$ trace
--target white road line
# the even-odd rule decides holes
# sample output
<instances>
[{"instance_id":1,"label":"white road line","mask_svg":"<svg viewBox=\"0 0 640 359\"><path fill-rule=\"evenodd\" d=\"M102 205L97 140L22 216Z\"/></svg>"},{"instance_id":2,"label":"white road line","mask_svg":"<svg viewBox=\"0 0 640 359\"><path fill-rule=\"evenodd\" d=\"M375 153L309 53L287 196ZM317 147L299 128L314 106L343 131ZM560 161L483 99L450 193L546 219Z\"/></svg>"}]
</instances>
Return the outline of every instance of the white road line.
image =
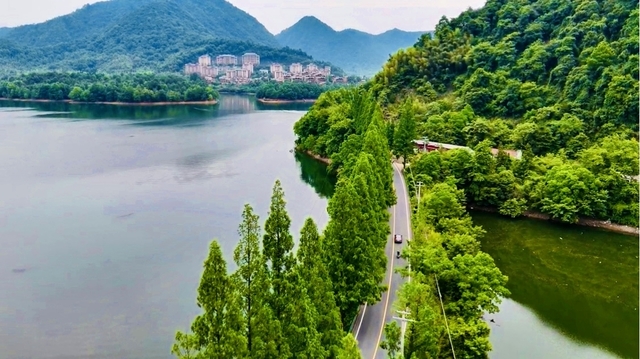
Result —
<instances>
[{"instance_id":1,"label":"white road line","mask_svg":"<svg viewBox=\"0 0 640 359\"><path fill-rule=\"evenodd\" d=\"M386 321L386 316L388 308L393 272L394 266L393 266L395 254L395 241L393 238L396 228L396 211L397 205L394 205L393 210L393 217L392 240L392 251L391 256L389 276L388 285L388 289L386 292L386 297L383 314L382 315L382 321L378 337L372 358L375 359L380 343Z\"/></svg>"},{"instance_id":2,"label":"white road line","mask_svg":"<svg viewBox=\"0 0 640 359\"><path fill-rule=\"evenodd\" d=\"M362 324L366 311L367 307L367 303L365 303L364 306L362 313L360 322L357 330L355 335L355 339L357 340Z\"/></svg>"}]
</instances>

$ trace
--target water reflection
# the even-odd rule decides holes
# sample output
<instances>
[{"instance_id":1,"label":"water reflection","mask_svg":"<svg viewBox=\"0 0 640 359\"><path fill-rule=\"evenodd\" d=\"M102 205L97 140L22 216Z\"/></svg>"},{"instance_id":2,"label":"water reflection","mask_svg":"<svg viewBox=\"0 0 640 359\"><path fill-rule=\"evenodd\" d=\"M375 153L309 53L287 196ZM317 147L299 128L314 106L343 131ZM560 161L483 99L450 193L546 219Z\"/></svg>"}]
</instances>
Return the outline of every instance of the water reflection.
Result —
<instances>
[{"instance_id":1,"label":"water reflection","mask_svg":"<svg viewBox=\"0 0 640 359\"><path fill-rule=\"evenodd\" d=\"M328 173L326 165L305 154L297 153L294 155L300 169L300 178L306 183L313 187L318 195L323 198L330 198L334 192L337 179L334 175Z\"/></svg>"},{"instance_id":2,"label":"water reflection","mask_svg":"<svg viewBox=\"0 0 640 359\"><path fill-rule=\"evenodd\" d=\"M526 219L515 220L484 213L473 213L474 221L484 227L488 234L483 240L483 249L492 256L503 273L509 277L508 287L512 293L511 299L532 310L542 322L579 343L603 348L623 358L638 358L639 321L638 316L638 247L637 238L593 229L562 225ZM500 342L514 350L514 343L531 340L532 338L515 338L514 331L504 330L504 335L513 337L500 338ZM503 307L500 316L506 317L510 316L509 307ZM544 330L531 330L535 335L544 336ZM508 350L494 343L495 351ZM567 339L560 347L573 345ZM592 358L575 354L573 358ZM565 356L559 355L544 357L561 358ZM539 358L531 353L527 358ZM535 322L525 324L535 326Z\"/></svg>"}]
</instances>

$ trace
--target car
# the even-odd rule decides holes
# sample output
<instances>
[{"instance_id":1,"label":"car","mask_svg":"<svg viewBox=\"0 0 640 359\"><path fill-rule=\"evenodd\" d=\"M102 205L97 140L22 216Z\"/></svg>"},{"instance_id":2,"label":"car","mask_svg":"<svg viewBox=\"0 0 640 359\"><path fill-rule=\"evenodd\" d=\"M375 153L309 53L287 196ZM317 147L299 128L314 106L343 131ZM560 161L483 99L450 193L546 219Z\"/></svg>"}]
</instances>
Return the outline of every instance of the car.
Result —
<instances>
[{"instance_id":1,"label":"car","mask_svg":"<svg viewBox=\"0 0 640 359\"><path fill-rule=\"evenodd\" d=\"M402 243L402 235L398 234L395 234L394 237L394 242L397 243Z\"/></svg>"}]
</instances>

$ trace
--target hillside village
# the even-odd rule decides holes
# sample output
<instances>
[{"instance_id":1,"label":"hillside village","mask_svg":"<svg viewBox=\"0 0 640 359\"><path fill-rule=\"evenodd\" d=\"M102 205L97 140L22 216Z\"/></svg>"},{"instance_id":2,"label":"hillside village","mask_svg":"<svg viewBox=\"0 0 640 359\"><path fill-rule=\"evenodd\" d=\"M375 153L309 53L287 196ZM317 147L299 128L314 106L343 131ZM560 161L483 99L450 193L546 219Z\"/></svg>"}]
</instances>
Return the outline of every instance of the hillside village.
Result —
<instances>
[{"instance_id":1,"label":"hillside village","mask_svg":"<svg viewBox=\"0 0 640 359\"><path fill-rule=\"evenodd\" d=\"M255 53L246 53L239 57L234 55L224 54L216 56L214 66L211 56L207 55L200 56L197 63L189 63L185 65L184 71L185 75L197 74L209 82L219 82L223 84L245 84L255 81L271 80L277 82L296 82L313 83L322 85L329 83L336 84L347 83L347 77L335 76L331 75L331 67L327 66L320 68L312 63L305 66L300 63L289 64L287 72L284 64L272 63L267 66L261 64L259 55Z\"/></svg>"}]
</instances>

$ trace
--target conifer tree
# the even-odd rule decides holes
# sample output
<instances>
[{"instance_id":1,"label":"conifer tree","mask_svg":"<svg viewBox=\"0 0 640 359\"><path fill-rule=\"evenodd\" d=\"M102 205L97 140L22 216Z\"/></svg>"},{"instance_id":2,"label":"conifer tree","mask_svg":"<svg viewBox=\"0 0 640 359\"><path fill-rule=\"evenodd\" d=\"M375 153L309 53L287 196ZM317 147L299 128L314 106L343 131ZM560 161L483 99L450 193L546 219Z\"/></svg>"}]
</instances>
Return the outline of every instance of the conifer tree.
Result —
<instances>
[{"instance_id":1,"label":"conifer tree","mask_svg":"<svg viewBox=\"0 0 640 359\"><path fill-rule=\"evenodd\" d=\"M403 157L403 165L406 165L409 156L413 153L414 149L413 140L415 140L416 134L416 128L413 109L412 108L412 100L408 98L401 107L399 122L395 134L393 144L394 142L394 152L397 157Z\"/></svg>"},{"instance_id":2,"label":"conifer tree","mask_svg":"<svg viewBox=\"0 0 640 359\"><path fill-rule=\"evenodd\" d=\"M268 266L269 275L273 288L273 296L272 306L276 317L280 317L282 313L284 305L283 299L286 289L287 274L291 271L295 263L295 258L292 253L294 243L290 231L291 220L286 210L286 202L284 198L284 192L278 179L274 184L269 214L265 224L265 233L263 239L264 256Z\"/></svg>"},{"instance_id":3,"label":"conifer tree","mask_svg":"<svg viewBox=\"0 0 640 359\"><path fill-rule=\"evenodd\" d=\"M323 249L317 226L311 218L307 218L301 232L299 247L297 253L298 263L296 268L300 281L300 285L305 287L308 297L317 314L316 325L317 332L321 334L321 344L324 351L323 357L335 358L340 347L343 334L340 313L336 304L328 271L323 259Z\"/></svg>"},{"instance_id":4,"label":"conifer tree","mask_svg":"<svg viewBox=\"0 0 640 359\"><path fill-rule=\"evenodd\" d=\"M331 218L325 230L324 251L334 290L336 303L340 311L343 325L351 322L361 303L375 303L381 296L382 288L379 284L384 275L384 267L381 274L379 269L377 247L371 245L370 226L366 215L363 201L348 178L340 178L334 195L329 202L328 211Z\"/></svg>"},{"instance_id":5,"label":"conifer tree","mask_svg":"<svg viewBox=\"0 0 640 359\"><path fill-rule=\"evenodd\" d=\"M368 129L365 134L362 147L363 151L372 155L375 161L372 165L374 172L378 176L386 194L386 207L389 207L396 203L396 199L395 192L393 188L393 169L391 166L391 161L390 150L388 146L386 138L382 131L383 126L382 114L379 107L375 112Z\"/></svg>"},{"instance_id":6,"label":"conifer tree","mask_svg":"<svg viewBox=\"0 0 640 359\"><path fill-rule=\"evenodd\" d=\"M247 342L248 358L262 358L277 357L273 335L274 319L267 302L267 296L269 289L269 284L266 271L266 265L260 249L260 227L258 223L259 218L253 211L251 205L245 205L239 230L240 240L234 252L234 261L237 265L237 269L234 275L240 293L242 309L244 316L245 330Z\"/></svg>"},{"instance_id":7,"label":"conifer tree","mask_svg":"<svg viewBox=\"0 0 640 359\"><path fill-rule=\"evenodd\" d=\"M269 214L265 224L265 233L263 239L263 246L264 256L267 266L267 272L271 285L268 302L277 322L272 333L276 338L276 346L280 358L288 357L289 349L286 332L291 323L285 312L287 305L302 299L293 297L294 290L291 283L291 271L296 263L292 251L294 243L290 231L291 220L286 210L286 203L281 183L278 179L274 185Z\"/></svg>"},{"instance_id":8,"label":"conifer tree","mask_svg":"<svg viewBox=\"0 0 640 359\"><path fill-rule=\"evenodd\" d=\"M223 258L221 249L217 241L213 241L210 246L209 254L204 263L204 269L198 290L197 303L199 307L203 309L204 313L198 316L192 325L192 330L196 337L201 352L208 358L222 358L241 357L245 355L246 341L239 294L236 286L227 272L226 262Z\"/></svg>"}]
</instances>

